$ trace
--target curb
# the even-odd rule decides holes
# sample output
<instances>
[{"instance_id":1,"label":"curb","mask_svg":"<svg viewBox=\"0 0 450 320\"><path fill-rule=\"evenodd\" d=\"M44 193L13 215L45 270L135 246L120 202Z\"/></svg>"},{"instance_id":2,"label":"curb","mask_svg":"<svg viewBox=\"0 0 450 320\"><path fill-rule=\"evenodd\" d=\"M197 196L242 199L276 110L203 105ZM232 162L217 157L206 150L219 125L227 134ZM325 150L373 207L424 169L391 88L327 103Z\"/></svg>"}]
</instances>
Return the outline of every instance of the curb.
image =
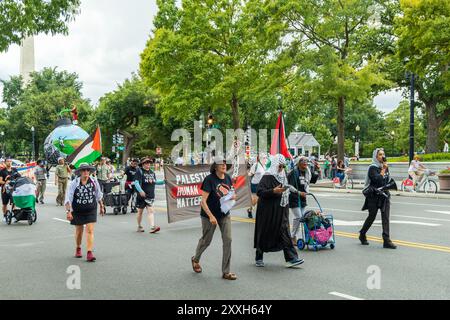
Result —
<instances>
[{"instance_id":1,"label":"curb","mask_svg":"<svg viewBox=\"0 0 450 320\"><path fill-rule=\"evenodd\" d=\"M391 191L391 195L394 196L406 197L415 198L440 199L450 199L450 194L438 194L440 193L435 194L415 193L396 191ZM324 187L310 187L310 190L316 192L324 192L339 193L358 194L362 194L362 190L358 189L336 189Z\"/></svg>"}]
</instances>

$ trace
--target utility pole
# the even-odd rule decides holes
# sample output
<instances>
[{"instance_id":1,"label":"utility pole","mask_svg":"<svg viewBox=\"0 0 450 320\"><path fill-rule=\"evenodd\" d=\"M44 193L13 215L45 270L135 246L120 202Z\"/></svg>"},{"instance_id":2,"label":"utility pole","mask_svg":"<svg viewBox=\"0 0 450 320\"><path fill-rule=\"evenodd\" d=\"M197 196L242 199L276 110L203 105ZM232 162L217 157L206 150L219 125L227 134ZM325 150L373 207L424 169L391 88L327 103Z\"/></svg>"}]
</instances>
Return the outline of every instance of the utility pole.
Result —
<instances>
[{"instance_id":1,"label":"utility pole","mask_svg":"<svg viewBox=\"0 0 450 320\"><path fill-rule=\"evenodd\" d=\"M414 155L414 131L415 127L414 120L414 116L415 94L414 88L415 84L415 77L414 73L409 73L410 79L410 127L409 148L409 162L410 164L413 159Z\"/></svg>"}]
</instances>

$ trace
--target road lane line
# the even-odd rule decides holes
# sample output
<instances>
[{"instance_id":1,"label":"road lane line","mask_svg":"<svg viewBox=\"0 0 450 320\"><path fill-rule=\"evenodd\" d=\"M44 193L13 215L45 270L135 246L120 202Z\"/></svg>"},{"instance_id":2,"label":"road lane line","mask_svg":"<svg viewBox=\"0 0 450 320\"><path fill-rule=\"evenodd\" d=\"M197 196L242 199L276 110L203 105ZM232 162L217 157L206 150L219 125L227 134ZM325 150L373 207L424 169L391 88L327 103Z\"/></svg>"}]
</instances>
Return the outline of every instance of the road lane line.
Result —
<instances>
[{"instance_id":1,"label":"road lane line","mask_svg":"<svg viewBox=\"0 0 450 320\"><path fill-rule=\"evenodd\" d=\"M329 292L330 295L332 295L343 298L350 300L364 300L364 299L356 297L341 293L337 292Z\"/></svg>"},{"instance_id":2,"label":"road lane line","mask_svg":"<svg viewBox=\"0 0 450 320\"><path fill-rule=\"evenodd\" d=\"M53 218L53 220L60 221L61 222L70 223L70 221L57 218Z\"/></svg>"},{"instance_id":3,"label":"road lane line","mask_svg":"<svg viewBox=\"0 0 450 320\"><path fill-rule=\"evenodd\" d=\"M394 214L396 215L392 215L392 217L399 217L415 219L429 220L433 221L450 222L450 219L446 219L432 218L427 217L413 216L402 215L398 215Z\"/></svg>"},{"instance_id":4,"label":"road lane line","mask_svg":"<svg viewBox=\"0 0 450 320\"><path fill-rule=\"evenodd\" d=\"M427 212L436 213L448 215L450 215L450 211L442 211L430 210L426 210Z\"/></svg>"},{"instance_id":5,"label":"road lane line","mask_svg":"<svg viewBox=\"0 0 450 320\"><path fill-rule=\"evenodd\" d=\"M450 247L430 244L412 242L400 240L391 240L396 244L400 246L436 251L450 253ZM339 231L335 231L335 235L337 236L349 238L358 239L359 234ZM232 217L232 221L242 222L249 223L255 223L255 219L242 218L238 217ZM376 242L383 243L383 239L378 237L368 236L367 235L367 239Z\"/></svg>"}]
</instances>

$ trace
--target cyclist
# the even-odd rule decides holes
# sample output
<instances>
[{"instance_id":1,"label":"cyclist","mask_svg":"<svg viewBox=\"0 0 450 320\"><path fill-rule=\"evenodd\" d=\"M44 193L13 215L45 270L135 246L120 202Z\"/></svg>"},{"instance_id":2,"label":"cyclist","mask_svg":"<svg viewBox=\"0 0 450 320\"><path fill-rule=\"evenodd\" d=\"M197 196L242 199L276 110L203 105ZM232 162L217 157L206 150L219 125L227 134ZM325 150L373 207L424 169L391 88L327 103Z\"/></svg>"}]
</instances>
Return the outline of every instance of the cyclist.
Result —
<instances>
[{"instance_id":1,"label":"cyclist","mask_svg":"<svg viewBox=\"0 0 450 320\"><path fill-rule=\"evenodd\" d=\"M6 188L9 183L11 179L11 177L18 175L18 173L17 169L12 167L12 159L8 158L7 158L5 162L5 167L0 172L0 184L1 190L2 206L3 204L2 209L4 217L4 221L6 221L6 217L7 209L8 204L12 205L12 194L8 192L7 192Z\"/></svg>"},{"instance_id":2,"label":"cyclist","mask_svg":"<svg viewBox=\"0 0 450 320\"><path fill-rule=\"evenodd\" d=\"M137 172L139 169L138 164L138 160L136 159L132 159L129 166L125 169L126 180L125 187L126 185L127 201L129 202L133 195L137 192L135 187L134 184L135 176ZM131 212L136 214L137 210L135 204L131 203Z\"/></svg>"},{"instance_id":3,"label":"cyclist","mask_svg":"<svg viewBox=\"0 0 450 320\"><path fill-rule=\"evenodd\" d=\"M412 160L410 166L408 170L408 174L410 175L413 180L414 189L415 189L422 179L424 174L424 172L427 168L419 161L420 157L418 155L414 155L414 160Z\"/></svg>"}]
</instances>

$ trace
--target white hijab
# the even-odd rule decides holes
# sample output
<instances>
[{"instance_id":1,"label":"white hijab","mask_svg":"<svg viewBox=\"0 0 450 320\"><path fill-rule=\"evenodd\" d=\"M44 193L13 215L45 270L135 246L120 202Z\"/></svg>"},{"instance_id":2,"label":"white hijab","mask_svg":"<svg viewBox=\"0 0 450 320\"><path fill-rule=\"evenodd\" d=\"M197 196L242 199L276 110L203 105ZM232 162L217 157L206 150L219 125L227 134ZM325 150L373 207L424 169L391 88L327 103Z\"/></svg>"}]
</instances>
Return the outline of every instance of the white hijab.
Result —
<instances>
[{"instance_id":1,"label":"white hijab","mask_svg":"<svg viewBox=\"0 0 450 320\"><path fill-rule=\"evenodd\" d=\"M277 154L271 157L271 165L269 169L267 170L266 175L270 175L274 176L277 181L284 187L288 186L288 183L285 170L283 169L280 173L279 168L279 166L282 165L284 166L286 163L284 156L280 154ZM288 188L282 195L281 204L279 204L283 207L286 207L288 205L289 201L290 188Z\"/></svg>"}]
</instances>

